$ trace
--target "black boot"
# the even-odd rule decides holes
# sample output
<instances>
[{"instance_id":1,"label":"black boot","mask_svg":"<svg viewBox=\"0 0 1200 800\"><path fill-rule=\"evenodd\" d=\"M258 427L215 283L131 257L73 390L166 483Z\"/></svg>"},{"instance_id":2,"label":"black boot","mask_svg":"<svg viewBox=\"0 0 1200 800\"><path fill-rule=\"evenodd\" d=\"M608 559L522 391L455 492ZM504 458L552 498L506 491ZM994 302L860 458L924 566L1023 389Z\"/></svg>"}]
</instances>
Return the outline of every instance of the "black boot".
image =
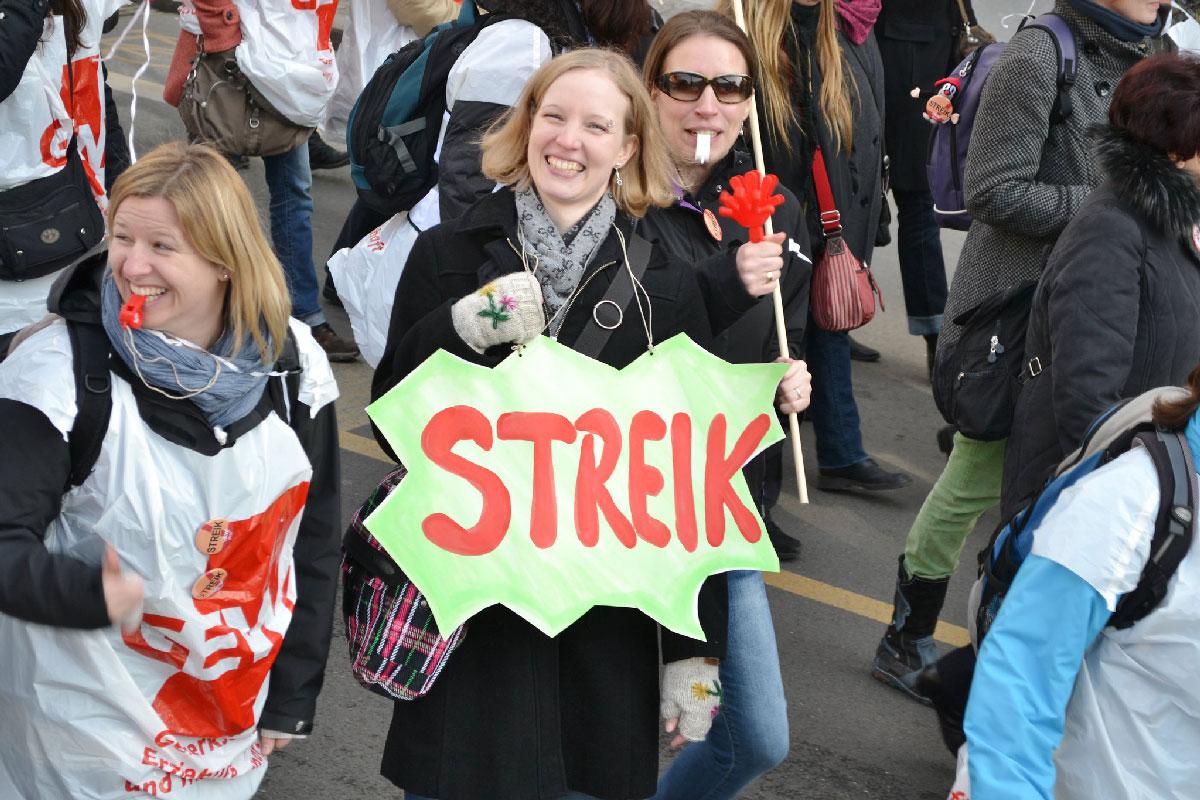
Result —
<instances>
[{"instance_id":1,"label":"black boot","mask_svg":"<svg viewBox=\"0 0 1200 800\"><path fill-rule=\"evenodd\" d=\"M877 649L872 668L872 676L925 704L931 704L930 698L917 690L916 681L921 670L937 661L938 653L932 636L946 595L949 578L932 580L906 574L903 556L900 556L893 619Z\"/></svg>"}]
</instances>

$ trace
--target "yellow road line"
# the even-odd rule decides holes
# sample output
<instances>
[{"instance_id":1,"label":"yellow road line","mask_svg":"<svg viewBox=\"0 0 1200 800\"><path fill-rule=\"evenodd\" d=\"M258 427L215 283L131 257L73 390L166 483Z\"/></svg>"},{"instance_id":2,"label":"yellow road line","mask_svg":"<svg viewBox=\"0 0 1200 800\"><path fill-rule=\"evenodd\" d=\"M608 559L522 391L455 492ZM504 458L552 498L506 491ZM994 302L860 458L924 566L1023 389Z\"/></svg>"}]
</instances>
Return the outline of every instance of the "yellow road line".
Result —
<instances>
[{"instance_id":1,"label":"yellow road line","mask_svg":"<svg viewBox=\"0 0 1200 800\"><path fill-rule=\"evenodd\" d=\"M885 624L891 620L892 608L890 604L823 582L787 571L776 573L764 573L765 582L771 586L802 597ZM340 433L341 448L386 464L392 463L373 439L343 429ZM956 647L969 645L969 635L966 628L939 620L934 637L943 643Z\"/></svg>"},{"instance_id":2,"label":"yellow road line","mask_svg":"<svg viewBox=\"0 0 1200 800\"><path fill-rule=\"evenodd\" d=\"M791 593L885 624L891 621L892 605L823 582L783 570L779 573L763 573L767 584ZM935 639L956 647L964 646L970 643L968 631L960 626L940 621L935 632Z\"/></svg>"},{"instance_id":3,"label":"yellow road line","mask_svg":"<svg viewBox=\"0 0 1200 800\"><path fill-rule=\"evenodd\" d=\"M382 450L375 440L343 429L339 434L341 448L389 465L393 463Z\"/></svg>"}]
</instances>

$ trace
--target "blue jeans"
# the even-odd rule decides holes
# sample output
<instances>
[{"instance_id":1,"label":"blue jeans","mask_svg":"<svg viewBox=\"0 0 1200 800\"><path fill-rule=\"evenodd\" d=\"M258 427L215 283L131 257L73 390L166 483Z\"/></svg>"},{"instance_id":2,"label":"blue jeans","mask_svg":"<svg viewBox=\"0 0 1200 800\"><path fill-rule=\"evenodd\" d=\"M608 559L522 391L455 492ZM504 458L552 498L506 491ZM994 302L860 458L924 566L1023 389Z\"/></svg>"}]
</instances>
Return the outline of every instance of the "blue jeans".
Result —
<instances>
[{"instance_id":1,"label":"blue jeans","mask_svg":"<svg viewBox=\"0 0 1200 800\"><path fill-rule=\"evenodd\" d=\"M897 249L910 335L925 335L937 334L941 329L947 296L947 283L939 227L933 214L933 200L930 191L907 191L892 189L897 207Z\"/></svg>"},{"instance_id":2,"label":"blue jeans","mask_svg":"<svg viewBox=\"0 0 1200 800\"><path fill-rule=\"evenodd\" d=\"M819 467L829 469L846 467L863 462L868 458L862 444L859 415L853 392L848 334L828 332L820 329L810 316L807 337L806 360L812 379L811 405L808 414L813 426Z\"/></svg>"},{"instance_id":3,"label":"blue jeans","mask_svg":"<svg viewBox=\"0 0 1200 800\"><path fill-rule=\"evenodd\" d=\"M291 315L310 325L318 325L326 321L319 303L317 276L312 257L312 223L313 203L311 195L312 181L307 144L302 144L291 151L273 156L264 156L265 175L270 197L269 210L272 240L277 258L281 261L292 305Z\"/></svg>"},{"instance_id":4,"label":"blue jeans","mask_svg":"<svg viewBox=\"0 0 1200 800\"><path fill-rule=\"evenodd\" d=\"M729 626L726 657L718 667L722 690L721 707L705 740L687 746L676 758L659 782L655 800L718 800L735 797L751 782L783 761L789 749L788 719L772 618L761 571L735 571L728 573Z\"/></svg>"}]
</instances>

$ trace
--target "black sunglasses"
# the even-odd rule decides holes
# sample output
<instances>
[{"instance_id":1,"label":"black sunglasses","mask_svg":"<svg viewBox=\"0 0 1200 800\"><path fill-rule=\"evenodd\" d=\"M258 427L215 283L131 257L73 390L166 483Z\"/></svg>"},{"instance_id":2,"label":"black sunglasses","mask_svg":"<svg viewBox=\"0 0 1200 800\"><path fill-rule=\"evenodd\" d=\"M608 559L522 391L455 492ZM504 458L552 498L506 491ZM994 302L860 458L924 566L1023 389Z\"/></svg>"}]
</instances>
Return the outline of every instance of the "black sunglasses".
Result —
<instances>
[{"instance_id":1,"label":"black sunglasses","mask_svg":"<svg viewBox=\"0 0 1200 800\"><path fill-rule=\"evenodd\" d=\"M716 76L710 79L692 72L677 71L664 74L657 79L656 84L660 90L673 99L688 102L698 100L707 86L712 86L716 99L723 104L735 104L749 99L753 92L753 85L749 76L734 74Z\"/></svg>"}]
</instances>

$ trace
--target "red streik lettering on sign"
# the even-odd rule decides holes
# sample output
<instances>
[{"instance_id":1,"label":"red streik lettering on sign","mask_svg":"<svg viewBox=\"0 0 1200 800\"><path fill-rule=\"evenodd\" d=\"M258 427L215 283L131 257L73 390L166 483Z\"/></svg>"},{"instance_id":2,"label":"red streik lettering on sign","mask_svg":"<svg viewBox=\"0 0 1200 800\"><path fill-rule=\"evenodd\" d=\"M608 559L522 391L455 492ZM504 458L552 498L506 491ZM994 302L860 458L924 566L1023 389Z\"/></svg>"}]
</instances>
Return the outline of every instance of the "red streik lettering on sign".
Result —
<instances>
[{"instance_id":1,"label":"red streik lettering on sign","mask_svg":"<svg viewBox=\"0 0 1200 800\"><path fill-rule=\"evenodd\" d=\"M607 486L619 460L623 439L621 429L611 412L592 408L572 423L564 416L549 412L509 412L498 417L494 438L506 441L526 441L532 443L530 539L538 548L549 548L557 539L558 501L555 488L554 443L574 444L581 433L575 488L574 519L578 540L589 548L599 542L599 518L602 513L620 543L631 549L639 539L657 547L666 547L673 533L669 527L649 513L648 499L659 495L666 485L661 471L646 462L646 443L667 440L670 449L677 537L687 552L694 552L698 544L697 512L692 480L692 420L684 413L674 414L669 427L663 418L650 410L636 413L629 424L628 514L617 506ZM421 433L421 449L435 465L471 484L482 496L482 509L475 525L466 528L443 513L430 514L421 524L426 537L438 547L460 555L486 555L500 545L508 531L512 513L510 492L496 473L452 451L460 441L470 441L487 453L494 445L492 425L481 411L463 404L439 411ZM752 420L738 436L729 454L725 453L728 422L723 414L716 415L708 428L703 469L705 535L710 546L719 547L724 540L727 508L740 534L750 543L758 542L762 532L754 516L733 490L732 481L770 429L770 417L764 413Z\"/></svg>"}]
</instances>

